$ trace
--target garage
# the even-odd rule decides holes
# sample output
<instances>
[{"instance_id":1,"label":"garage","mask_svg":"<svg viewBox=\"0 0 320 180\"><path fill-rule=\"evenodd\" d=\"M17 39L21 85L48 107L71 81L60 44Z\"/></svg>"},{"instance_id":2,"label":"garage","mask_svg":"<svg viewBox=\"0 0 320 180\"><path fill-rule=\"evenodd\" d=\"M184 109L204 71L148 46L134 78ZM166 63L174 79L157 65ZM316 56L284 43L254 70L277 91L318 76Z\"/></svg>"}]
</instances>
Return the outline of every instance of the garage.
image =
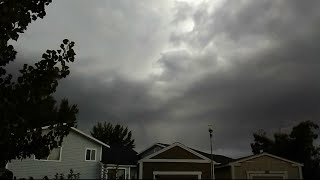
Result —
<instances>
[{"instance_id":1,"label":"garage","mask_svg":"<svg viewBox=\"0 0 320 180\"><path fill-rule=\"evenodd\" d=\"M155 171L153 172L154 178L152 178L157 180L164 179L183 179L192 180L201 179L201 175L203 173L199 171L194 172L186 171L174 171L176 172L170 171Z\"/></svg>"},{"instance_id":2,"label":"garage","mask_svg":"<svg viewBox=\"0 0 320 180\"><path fill-rule=\"evenodd\" d=\"M179 143L175 143L145 157L138 161L139 165L139 179L211 179L211 160L205 156L199 153L194 150L183 145ZM214 165L216 163L213 161Z\"/></svg>"},{"instance_id":3,"label":"garage","mask_svg":"<svg viewBox=\"0 0 320 180\"><path fill-rule=\"evenodd\" d=\"M233 160L233 161L215 166L215 175L217 179L303 179L302 174L302 164L297 162L292 161L267 153L260 153L262 154L253 155Z\"/></svg>"}]
</instances>

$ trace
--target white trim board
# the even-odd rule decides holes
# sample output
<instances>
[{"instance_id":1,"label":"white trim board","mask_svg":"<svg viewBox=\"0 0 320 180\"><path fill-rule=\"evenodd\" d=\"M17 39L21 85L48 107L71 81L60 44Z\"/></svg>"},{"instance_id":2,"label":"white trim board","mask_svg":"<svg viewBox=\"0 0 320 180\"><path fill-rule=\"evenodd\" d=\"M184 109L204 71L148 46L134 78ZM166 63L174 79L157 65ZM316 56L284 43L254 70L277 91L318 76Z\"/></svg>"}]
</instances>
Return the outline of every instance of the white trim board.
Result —
<instances>
[{"instance_id":1,"label":"white trim board","mask_svg":"<svg viewBox=\"0 0 320 180\"><path fill-rule=\"evenodd\" d=\"M200 171L153 171L153 179L157 179L154 177L157 175L194 175L198 176L198 179L201 179L202 172Z\"/></svg>"},{"instance_id":2,"label":"white trim board","mask_svg":"<svg viewBox=\"0 0 320 180\"><path fill-rule=\"evenodd\" d=\"M108 167L116 167L114 166L119 167L137 167L137 165L129 165L115 164L103 164L106 165Z\"/></svg>"},{"instance_id":3,"label":"white trim board","mask_svg":"<svg viewBox=\"0 0 320 180\"><path fill-rule=\"evenodd\" d=\"M73 127L70 128L72 129L80 134L81 134L90 139L108 148L110 148L110 146L95 138L91 136L90 136L83 132L78 129L77 129Z\"/></svg>"},{"instance_id":4,"label":"white trim board","mask_svg":"<svg viewBox=\"0 0 320 180\"><path fill-rule=\"evenodd\" d=\"M242 162L257 158L263 156L267 156L280 160L290 163L291 163L296 166L303 166L303 164L296 162L283 158L276 156L265 152L260 154L255 155L242 159L234 161L228 164L233 165L235 165Z\"/></svg>"},{"instance_id":5,"label":"white trim board","mask_svg":"<svg viewBox=\"0 0 320 180\"><path fill-rule=\"evenodd\" d=\"M138 162L139 166L138 170L139 168L139 179L143 179L143 162Z\"/></svg>"},{"instance_id":6,"label":"white trim board","mask_svg":"<svg viewBox=\"0 0 320 180\"><path fill-rule=\"evenodd\" d=\"M171 145L164 148L146 157L138 161L141 162L146 162L147 160L149 161L154 157L172 148L177 146L197 156L203 160L205 160L210 163L211 161L212 160L208 158L187 147L180 143L176 142ZM159 162L163 160L169 161L167 160L169 159L152 159L153 160L158 160L154 162ZM174 162L178 161L177 160L176 158ZM217 162L213 161L214 164L217 164L215 163ZM197 159L198 161L200 160L198 159ZM195 160L194 158L193 160Z\"/></svg>"},{"instance_id":7,"label":"white trim board","mask_svg":"<svg viewBox=\"0 0 320 180\"><path fill-rule=\"evenodd\" d=\"M92 140L100 144L101 145L106 146L104 147L110 148L110 146L95 138L89 135L78 129L74 127L71 127L71 131L72 130ZM46 126L41 128L44 130L50 128L50 126Z\"/></svg>"}]
</instances>

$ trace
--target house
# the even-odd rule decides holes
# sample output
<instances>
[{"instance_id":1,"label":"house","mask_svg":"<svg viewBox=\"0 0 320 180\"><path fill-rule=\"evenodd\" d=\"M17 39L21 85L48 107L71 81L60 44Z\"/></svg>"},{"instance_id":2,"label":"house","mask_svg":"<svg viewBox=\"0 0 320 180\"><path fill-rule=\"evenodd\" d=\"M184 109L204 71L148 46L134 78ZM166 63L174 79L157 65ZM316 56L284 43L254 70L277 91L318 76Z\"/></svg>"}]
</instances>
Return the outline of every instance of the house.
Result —
<instances>
[{"instance_id":1,"label":"house","mask_svg":"<svg viewBox=\"0 0 320 180\"><path fill-rule=\"evenodd\" d=\"M32 177L35 179L42 179L45 175L49 178L53 178L56 173L63 173L66 178L69 173L70 169L73 169L74 173L80 173L80 179L100 179L102 174L103 164L101 163L102 159L102 148L110 148L110 146L96 139L77 129L72 126L70 133L64 139L61 147L58 148L51 151L50 155L44 159L36 159L34 155L27 159L22 160L13 160L7 164L7 168L11 171L16 178L27 178Z\"/></svg>"},{"instance_id":2,"label":"house","mask_svg":"<svg viewBox=\"0 0 320 180\"><path fill-rule=\"evenodd\" d=\"M157 143L139 153L141 159L138 161L139 171L139 179L210 179L211 157L213 162L214 172L213 179L302 179L302 164L273 155L266 153L244 157L237 159L233 159L225 156L213 154L213 155L188 147L180 143L167 144Z\"/></svg>"},{"instance_id":3,"label":"house","mask_svg":"<svg viewBox=\"0 0 320 180\"><path fill-rule=\"evenodd\" d=\"M214 166L222 162L227 162L233 159L223 156L219 155L213 155L212 161L210 158L211 155L188 147L180 143L177 142L170 145L161 143L157 143L143 151L139 154L141 158L138 162L139 170L139 179L172 179L176 178L181 179L211 179L211 169L213 172L214 177ZM214 164L211 168L211 161Z\"/></svg>"},{"instance_id":4,"label":"house","mask_svg":"<svg viewBox=\"0 0 320 180\"><path fill-rule=\"evenodd\" d=\"M218 179L302 179L302 167L303 165L297 162L292 161L273 155L266 153L260 153L262 154L248 156L215 166L215 177Z\"/></svg>"},{"instance_id":5,"label":"house","mask_svg":"<svg viewBox=\"0 0 320 180\"><path fill-rule=\"evenodd\" d=\"M112 144L111 148L103 148L102 160L103 166L103 176L102 174L103 179L137 179L137 162L139 158L137 152L132 149L129 149L121 146L113 145Z\"/></svg>"}]
</instances>

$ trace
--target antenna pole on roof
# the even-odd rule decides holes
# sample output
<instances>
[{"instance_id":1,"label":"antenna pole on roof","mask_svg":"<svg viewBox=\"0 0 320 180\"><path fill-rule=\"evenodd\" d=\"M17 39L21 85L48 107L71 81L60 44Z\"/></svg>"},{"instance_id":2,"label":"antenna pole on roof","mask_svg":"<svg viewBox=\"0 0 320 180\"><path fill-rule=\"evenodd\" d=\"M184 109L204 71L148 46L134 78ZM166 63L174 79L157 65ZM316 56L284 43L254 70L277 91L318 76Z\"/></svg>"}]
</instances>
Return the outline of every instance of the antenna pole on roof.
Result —
<instances>
[{"instance_id":1,"label":"antenna pole on roof","mask_svg":"<svg viewBox=\"0 0 320 180\"><path fill-rule=\"evenodd\" d=\"M212 134L213 132L212 125L208 125L209 127L210 141L211 156L210 160L211 158L211 172L210 170L211 174L211 179L213 179L213 160L212 145Z\"/></svg>"}]
</instances>

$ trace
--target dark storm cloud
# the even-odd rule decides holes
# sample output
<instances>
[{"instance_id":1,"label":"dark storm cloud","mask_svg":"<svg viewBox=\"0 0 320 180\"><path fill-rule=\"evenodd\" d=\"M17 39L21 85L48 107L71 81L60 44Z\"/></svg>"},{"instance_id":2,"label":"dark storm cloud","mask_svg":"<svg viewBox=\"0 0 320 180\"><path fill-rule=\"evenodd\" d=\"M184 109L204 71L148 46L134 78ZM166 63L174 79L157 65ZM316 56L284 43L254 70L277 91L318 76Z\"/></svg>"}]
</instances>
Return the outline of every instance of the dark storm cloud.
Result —
<instances>
[{"instance_id":1,"label":"dark storm cloud","mask_svg":"<svg viewBox=\"0 0 320 180\"><path fill-rule=\"evenodd\" d=\"M230 53L234 53L232 48L244 46L251 49L250 54L245 51L235 52L235 56L228 60L231 64L226 71L222 70L218 71L213 70L195 81L184 91L180 98L171 101L173 108L185 108L185 112L195 112L184 119L179 119L184 123L195 124L200 121L215 124L216 128L216 149L236 149L248 152L250 148L249 143L253 132L259 129L265 129L271 131L278 131L300 121L310 119L319 123L320 93L320 84L316 82L320 74L319 54L320 50L320 28L319 24L320 14L316 7L320 7L319 2L305 3L298 1L252 1L242 4L238 1L228 1L212 14L207 13L202 9L194 14L195 26L193 31L171 39L186 43L196 48L203 48L213 42L219 44L218 36L223 36L224 40L232 43L226 46L221 43ZM179 77L184 76L189 77L187 73L195 73L197 70L180 74L189 69L173 68L171 61L176 63L180 62L180 58L165 59L166 68L161 76ZM255 47L256 41L266 41L271 41L270 45L260 49ZM174 65L174 67L183 67L184 63ZM217 61L213 57L211 61ZM198 64L204 61L198 60ZM188 130L192 130L191 124Z\"/></svg>"},{"instance_id":2,"label":"dark storm cloud","mask_svg":"<svg viewBox=\"0 0 320 180\"><path fill-rule=\"evenodd\" d=\"M77 104L80 110L78 120L79 128L88 132L96 122L107 121L128 125L134 132L138 151L156 142L170 143L179 141L189 146L208 151L208 124L214 124L214 148L215 152L235 157L249 154L252 133L260 129L275 131L290 127L300 121L309 119L319 123L320 95L320 84L318 80L320 73L320 28L319 23L320 17L319 2L285 1L223 1L214 11L210 10L210 1L195 6L185 2L174 3L170 18L163 16L165 12L155 8L156 0L130 4L123 1L109 1L105 9L97 10L95 4L88 7L88 20L91 14L98 14L88 27L76 17L74 22L76 27L86 26L84 30L78 30L74 35L72 27L65 21L65 29L79 46L77 53L77 61L71 65L71 75L60 83L56 94L58 98L67 97L71 103ZM182 33L176 30L182 24L190 19L194 22L193 30ZM32 54L19 56L18 62L31 62L37 56ZM84 3L79 3L76 8L80 12L85 8ZM90 26L94 31L89 38L87 30ZM161 72L153 73L153 66L159 68ZM24 51L23 42L18 49ZM64 6L60 1L56 6ZM55 18L49 15L48 21ZM173 32L167 26L173 26ZM107 16L109 21L103 21Z\"/></svg>"}]
</instances>

